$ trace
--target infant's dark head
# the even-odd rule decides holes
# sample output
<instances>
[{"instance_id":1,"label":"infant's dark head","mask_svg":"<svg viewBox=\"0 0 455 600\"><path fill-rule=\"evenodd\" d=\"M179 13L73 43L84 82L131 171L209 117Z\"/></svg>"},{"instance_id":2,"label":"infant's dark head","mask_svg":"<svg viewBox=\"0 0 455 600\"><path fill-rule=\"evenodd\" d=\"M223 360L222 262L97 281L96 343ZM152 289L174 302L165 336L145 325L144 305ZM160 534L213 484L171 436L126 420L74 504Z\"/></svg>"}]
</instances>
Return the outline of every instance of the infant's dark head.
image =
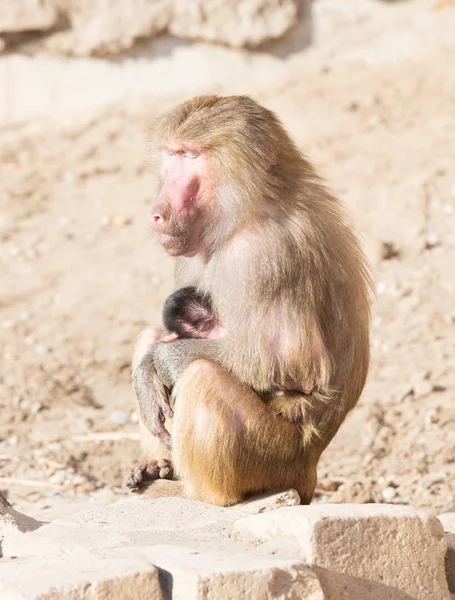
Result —
<instances>
[{"instance_id":1,"label":"infant's dark head","mask_svg":"<svg viewBox=\"0 0 455 600\"><path fill-rule=\"evenodd\" d=\"M197 291L195 287L190 286L178 289L165 300L163 311L163 322L165 327L168 331L177 333L180 338L207 338L217 325L217 321L213 314L211 302L209 297Z\"/></svg>"}]
</instances>

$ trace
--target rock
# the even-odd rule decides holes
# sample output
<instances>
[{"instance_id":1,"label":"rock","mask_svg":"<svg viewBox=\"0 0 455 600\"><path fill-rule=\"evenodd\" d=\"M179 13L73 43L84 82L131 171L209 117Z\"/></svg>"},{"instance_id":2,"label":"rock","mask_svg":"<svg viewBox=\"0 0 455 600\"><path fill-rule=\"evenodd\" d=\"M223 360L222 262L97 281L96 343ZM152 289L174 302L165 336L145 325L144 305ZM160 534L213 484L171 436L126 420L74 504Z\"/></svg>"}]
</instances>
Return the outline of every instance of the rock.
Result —
<instances>
[{"instance_id":1,"label":"rock","mask_svg":"<svg viewBox=\"0 0 455 600\"><path fill-rule=\"evenodd\" d=\"M130 216L126 215L114 215L110 220L110 225L115 228L119 228L127 226L131 224L132 223L132 219Z\"/></svg>"},{"instance_id":2,"label":"rock","mask_svg":"<svg viewBox=\"0 0 455 600\"><path fill-rule=\"evenodd\" d=\"M412 389L415 396L419 398L425 396L429 395L433 390L433 385L430 380L431 374L426 372L425 374L415 377L412 383Z\"/></svg>"},{"instance_id":3,"label":"rock","mask_svg":"<svg viewBox=\"0 0 455 600\"><path fill-rule=\"evenodd\" d=\"M46 30L51 28L57 23L58 17L56 8L52 0L2 0L0 12L0 32L5 33L21 32L35 30Z\"/></svg>"},{"instance_id":4,"label":"rock","mask_svg":"<svg viewBox=\"0 0 455 600\"><path fill-rule=\"evenodd\" d=\"M238 48L243 47L254 47L271 40L280 38L298 22L298 3L294 0L194 0L190 2L176 2L174 6L174 13L169 26L169 32L179 37L194 40L201 39L207 41L219 43Z\"/></svg>"},{"instance_id":5,"label":"rock","mask_svg":"<svg viewBox=\"0 0 455 600\"><path fill-rule=\"evenodd\" d=\"M266 539L289 536L297 541L301 549L302 557L318 575L324 592L328 598L335 600L400 600L411 597L419 600L450 599L444 572L444 560L446 545L442 527L436 518L408 507L381 504L361 505L339 505L328 504L303 507L292 507L239 520L234 528L241 533L250 533Z\"/></svg>"},{"instance_id":6,"label":"rock","mask_svg":"<svg viewBox=\"0 0 455 600\"><path fill-rule=\"evenodd\" d=\"M388 241L381 241L380 246L380 260L389 260L394 258L398 258L400 255L400 250L394 242Z\"/></svg>"},{"instance_id":7,"label":"rock","mask_svg":"<svg viewBox=\"0 0 455 600\"><path fill-rule=\"evenodd\" d=\"M115 411L110 415L110 419L112 423L120 425L124 425L130 422L130 417L125 412L121 411Z\"/></svg>"},{"instance_id":8,"label":"rock","mask_svg":"<svg viewBox=\"0 0 455 600\"><path fill-rule=\"evenodd\" d=\"M388 502L396 497L397 493L397 492L395 488L391 486L387 486L387 487L383 489L381 493L383 498L386 502Z\"/></svg>"},{"instance_id":9,"label":"rock","mask_svg":"<svg viewBox=\"0 0 455 600\"><path fill-rule=\"evenodd\" d=\"M0 558L2 555L2 545L5 538L10 535L19 532L23 533L36 530L41 526L40 522L17 511L13 508L4 495L0 491Z\"/></svg>"},{"instance_id":10,"label":"rock","mask_svg":"<svg viewBox=\"0 0 455 600\"><path fill-rule=\"evenodd\" d=\"M238 504L233 508L237 509L246 510L250 513L255 514L259 514L280 508L286 506L296 506L300 505L301 500L297 491L293 489L291 489L275 494L264 494L255 496L248 500Z\"/></svg>"},{"instance_id":11,"label":"rock","mask_svg":"<svg viewBox=\"0 0 455 600\"><path fill-rule=\"evenodd\" d=\"M155 38L158 34L166 32L185 39L209 41L236 47L254 47L271 40L279 39L299 21L298 0L193 0L189 2L174 2L170 0L96 0L60 0L59 4L71 23L71 30L59 33L48 40L47 45L51 50L80 56L114 54L129 49L138 39Z\"/></svg>"},{"instance_id":12,"label":"rock","mask_svg":"<svg viewBox=\"0 0 455 600\"><path fill-rule=\"evenodd\" d=\"M152 38L167 28L172 15L172 0L113 0L61 0L61 5L71 24L71 30L56 34L49 39L47 43L48 48L54 51L82 56L115 54L132 47L138 38Z\"/></svg>"}]
</instances>

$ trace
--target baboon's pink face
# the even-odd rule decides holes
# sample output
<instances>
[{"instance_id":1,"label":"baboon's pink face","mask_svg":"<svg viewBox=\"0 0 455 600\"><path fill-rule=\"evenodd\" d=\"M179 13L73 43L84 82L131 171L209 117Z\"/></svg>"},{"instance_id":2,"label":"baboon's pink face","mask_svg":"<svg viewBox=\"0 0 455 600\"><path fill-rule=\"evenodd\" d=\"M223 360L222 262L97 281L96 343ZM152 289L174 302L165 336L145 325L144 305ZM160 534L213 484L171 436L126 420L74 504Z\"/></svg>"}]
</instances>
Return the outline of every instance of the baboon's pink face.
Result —
<instances>
[{"instance_id":1,"label":"baboon's pink face","mask_svg":"<svg viewBox=\"0 0 455 600\"><path fill-rule=\"evenodd\" d=\"M158 240L169 254L173 256L193 256L204 249L204 233L210 222L210 214L214 203L215 191L215 183L211 171L207 154L187 144L183 147L170 146L165 148L164 157L164 175L162 185L157 203L151 208L150 213L153 227L157 235Z\"/></svg>"}]
</instances>

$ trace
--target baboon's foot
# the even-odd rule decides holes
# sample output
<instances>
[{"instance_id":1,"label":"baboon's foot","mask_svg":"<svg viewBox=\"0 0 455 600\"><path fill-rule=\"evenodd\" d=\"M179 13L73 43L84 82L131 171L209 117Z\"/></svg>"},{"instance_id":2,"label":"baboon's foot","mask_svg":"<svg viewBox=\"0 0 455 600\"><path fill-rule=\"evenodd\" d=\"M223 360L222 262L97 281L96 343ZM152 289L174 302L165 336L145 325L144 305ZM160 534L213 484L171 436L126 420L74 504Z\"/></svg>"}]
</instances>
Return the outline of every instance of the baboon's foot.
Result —
<instances>
[{"instance_id":1,"label":"baboon's foot","mask_svg":"<svg viewBox=\"0 0 455 600\"><path fill-rule=\"evenodd\" d=\"M138 491L142 485L154 480L163 479L173 479L174 475L172 461L168 459L160 459L158 460L153 460L147 463L136 466L131 472L126 482L126 486L132 490L130 491Z\"/></svg>"}]
</instances>

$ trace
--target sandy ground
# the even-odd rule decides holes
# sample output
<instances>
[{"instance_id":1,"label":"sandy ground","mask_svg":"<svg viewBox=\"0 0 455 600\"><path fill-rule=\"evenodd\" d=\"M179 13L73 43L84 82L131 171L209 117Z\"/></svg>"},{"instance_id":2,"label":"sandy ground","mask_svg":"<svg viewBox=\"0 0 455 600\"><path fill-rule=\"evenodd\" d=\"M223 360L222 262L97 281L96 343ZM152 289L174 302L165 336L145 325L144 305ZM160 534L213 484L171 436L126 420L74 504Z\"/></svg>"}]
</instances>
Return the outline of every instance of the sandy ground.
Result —
<instances>
[{"instance_id":1,"label":"sandy ground","mask_svg":"<svg viewBox=\"0 0 455 600\"><path fill-rule=\"evenodd\" d=\"M243 89L278 113L299 144L347 205L370 260L377 293L372 302L372 364L368 383L361 400L321 459L316 501L403 502L437 512L455 505L455 39L448 41L455 28L455 6L435 7L435 3L414 1L378 4L378 13L364 11L349 17L323 0L333 16L324 23L310 50L274 60L284 63L277 85L264 85L264 73L252 73ZM159 323L162 301L172 288L172 262L156 244L148 227L147 208L154 196L154 181L147 157L147 131L154 116L186 96L182 93L158 99L154 95L64 119L35 121L0 127L0 489L7 491L12 502L42 514L56 503L92 493L123 493L123 477L139 458L137 419L130 384L130 362L135 338L144 325ZM239 92L240 83L216 89L221 93Z\"/></svg>"}]
</instances>

